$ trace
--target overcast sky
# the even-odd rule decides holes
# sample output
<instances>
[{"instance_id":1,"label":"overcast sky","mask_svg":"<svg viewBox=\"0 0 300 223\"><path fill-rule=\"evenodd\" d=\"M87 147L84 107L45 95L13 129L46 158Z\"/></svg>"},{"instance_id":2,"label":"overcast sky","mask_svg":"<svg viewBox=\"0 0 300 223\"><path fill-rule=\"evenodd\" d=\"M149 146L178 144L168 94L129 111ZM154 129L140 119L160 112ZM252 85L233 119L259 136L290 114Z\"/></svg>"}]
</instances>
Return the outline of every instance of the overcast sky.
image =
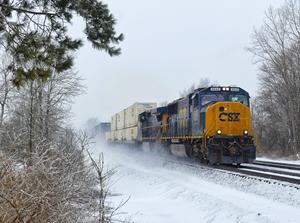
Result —
<instances>
[{"instance_id":1,"label":"overcast sky","mask_svg":"<svg viewBox=\"0 0 300 223\"><path fill-rule=\"evenodd\" d=\"M110 58L106 53L94 50L86 40L85 45L77 54L76 67L81 76L85 79L84 83L87 87L87 94L78 97L73 107L74 124L80 127L89 117L96 117L101 121L109 121L111 115L136 102L154 102L171 101L179 97L179 92L205 77L217 82L222 85L237 85L250 92L253 97L258 89L257 69L253 63L253 56L244 49L250 45L254 27L260 27L263 21L265 11L271 5L278 7L283 4L284 0L189 0L185 1L173 0L154 0L150 1L134 0L105 0L117 20L117 30L125 35L125 41L121 44L122 56ZM82 31L83 27L80 22L75 22L71 32L77 35Z\"/></svg>"}]
</instances>

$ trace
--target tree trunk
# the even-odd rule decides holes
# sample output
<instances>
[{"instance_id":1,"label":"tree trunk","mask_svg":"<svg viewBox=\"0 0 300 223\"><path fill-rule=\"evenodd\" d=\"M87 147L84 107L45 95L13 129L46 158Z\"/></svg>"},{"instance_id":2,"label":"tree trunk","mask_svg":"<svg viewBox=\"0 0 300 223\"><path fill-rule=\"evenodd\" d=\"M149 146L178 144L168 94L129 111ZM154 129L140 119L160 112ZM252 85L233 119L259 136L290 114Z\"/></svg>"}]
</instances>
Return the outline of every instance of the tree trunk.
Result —
<instances>
[{"instance_id":1,"label":"tree trunk","mask_svg":"<svg viewBox=\"0 0 300 223\"><path fill-rule=\"evenodd\" d=\"M29 138L28 147L28 151L27 156L28 154L28 159L27 164L29 167L32 166L32 162L33 144L33 131L34 123L33 125L34 120L34 116L33 114L34 110L33 105L34 107L34 96L33 85L33 81L31 81L30 84L30 105L29 122Z\"/></svg>"}]
</instances>

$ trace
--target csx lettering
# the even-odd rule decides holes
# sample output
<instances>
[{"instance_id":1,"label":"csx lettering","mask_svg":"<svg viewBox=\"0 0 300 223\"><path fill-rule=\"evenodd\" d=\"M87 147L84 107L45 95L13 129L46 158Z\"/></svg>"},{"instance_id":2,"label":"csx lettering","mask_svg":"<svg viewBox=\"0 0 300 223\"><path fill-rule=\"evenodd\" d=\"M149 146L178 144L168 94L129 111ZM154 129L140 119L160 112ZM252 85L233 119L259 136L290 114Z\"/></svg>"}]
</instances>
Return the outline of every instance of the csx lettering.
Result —
<instances>
[{"instance_id":1,"label":"csx lettering","mask_svg":"<svg viewBox=\"0 0 300 223\"><path fill-rule=\"evenodd\" d=\"M232 122L239 121L239 119L240 113L220 113L219 118L219 120L225 122L223 121L228 121Z\"/></svg>"}]
</instances>

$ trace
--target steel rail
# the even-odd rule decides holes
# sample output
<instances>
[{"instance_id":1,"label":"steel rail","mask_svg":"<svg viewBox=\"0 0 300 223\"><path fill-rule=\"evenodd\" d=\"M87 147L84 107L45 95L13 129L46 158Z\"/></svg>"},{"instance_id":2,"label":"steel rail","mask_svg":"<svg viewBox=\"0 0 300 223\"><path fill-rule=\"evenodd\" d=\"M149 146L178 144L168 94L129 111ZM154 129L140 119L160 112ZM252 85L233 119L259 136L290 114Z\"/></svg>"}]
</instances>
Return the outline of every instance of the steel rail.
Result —
<instances>
[{"instance_id":1,"label":"steel rail","mask_svg":"<svg viewBox=\"0 0 300 223\"><path fill-rule=\"evenodd\" d=\"M269 172L277 174L283 174L285 175L299 177L300 179L300 169L299 172L296 170L298 172L290 172L287 170L292 170L290 169L285 168L279 167L281 168L275 167L279 169L268 169L268 167L273 168L275 168L274 167L266 166L262 166L254 164L253 164L250 166L241 164L240 168L252 170L267 172ZM286 169L287 171L285 171Z\"/></svg>"},{"instance_id":2,"label":"steel rail","mask_svg":"<svg viewBox=\"0 0 300 223\"><path fill-rule=\"evenodd\" d=\"M294 164L284 163L272 161L262 161L256 160L252 163L254 164L264 166L275 167L280 168L284 168L294 170L300 170L300 164L298 165L299 164Z\"/></svg>"},{"instance_id":3,"label":"steel rail","mask_svg":"<svg viewBox=\"0 0 300 223\"><path fill-rule=\"evenodd\" d=\"M185 159L183 160L178 160L179 162L172 161L168 161L168 162L175 163L197 169L204 169L202 168L215 170L223 173L233 175L241 178L250 179L271 184L281 185L281 186L294 188L298 190L300 190L300 179L290 178L289 176L291 175L286 174L284 174L288 176L281 176L260 172L253 172L241 169L240 170L237 166L223 165L209 165L200 163L195 160L191 162L186 162L187 160Z\"/></svg>"}]
</instances>

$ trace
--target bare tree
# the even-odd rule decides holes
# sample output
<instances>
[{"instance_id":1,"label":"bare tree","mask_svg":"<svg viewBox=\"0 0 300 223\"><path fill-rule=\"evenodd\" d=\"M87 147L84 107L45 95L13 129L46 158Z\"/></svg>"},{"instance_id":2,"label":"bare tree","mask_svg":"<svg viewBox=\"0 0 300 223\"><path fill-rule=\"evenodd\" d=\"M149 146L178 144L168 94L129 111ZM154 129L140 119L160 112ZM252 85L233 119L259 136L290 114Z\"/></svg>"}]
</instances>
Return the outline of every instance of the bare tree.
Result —
<instances>
[{"instance_id":1,"label":"bare tree","mask_svg":"<svg viewBox=\"0 0 300 223\"><path fill-rule=\"evenodd\" d=\"M89 152L88 148L90 143L86 135L77 134L73 129L65 129L56 140L51 142L51 146L46 145L41 141L31 156L31 164L29 167L20 157L16 151L8 153L4 152L0 154L0 222L12 223L15 222L50 222L64 222L68 223L79 222L96 222L100 223L129 222L120 218L120 210L129 198L114 206L109 199L120 195L111 191L110 189L112 177L116 170L105 168L103 155L101 154L98 161L93 158ZM88 152L88 157L84 154Z\"/></svg>"},{"instance_id":2,"label":"bare tree","mask_svg":"<svg viewBox=\"0 0 300 223\"><path fill-rule=\"evenodd\" d=\"M120 55L120 49L115 46L123 39L123 35L117 35L114 28L115 20L105 4L98 0L86 1L32 1L0 1L1 49L5 49L5 57L12 55L13 59L7 63L2 63L4 69L0 69L1 74L0 85L0 207L0 222L11 223L56 222L87 222L87 216L93 216L91 222L107 223L113 222L114 210L119 210L104 202L99 206L99 193L103 197L108 190L105 183L112 174L106 173L102 167L101 175L95 172L95 166L90 164L87 159L85 147L75 131L67 127L70 114L70 110L74 97L82 93L83 89L80 78L77 73L72 71L74 57L74 53L82 44L81 40L72 38L67 32L67 24L71 23L73 15L81 16L86 21L85 34L95 48L106 51L111 56ZM13 103L10 103L10 82L19 89L14 93ZM109 214L109 218L96 218L95 210L100 213Z\"/></svg>"},{"instance_id":3,"label":"bare tree","mask_svg":"<svg viewBox=\"0 0 300 223\"><path fill-rule=\"evenodd\" d=\"M263 26L258 30L254 31L252 47L248 50L253 53L259 66L260 70L259 77L261 88L257 101L261 107L260 108L264 115L264 122L271 124L263 130L259 131L259 136L266 147L279 149L278 147L285 152L294 153L299 153L300 143L300 85L300 66L299 62L300 56L300 2L295 0L288 0L283 7L276 9L270 7L266 14ZM270 133L267 128L275 130Z\"/></svg>"},{"instance_id":4,"label":"bare tree","mask_svg":"<svg viewBox=\"0 0 300 223\"><path fill-rule=\"evenodd\" d=\"M86 156L87 147L89 143L86 137L82 139L75 131L67 127L71 104L74 97L82 92L81 80L76 73L66 73L62 75L53 75L46 83L39 80L27 81L25 86L15 93L14 101L16 105L8 110L9 114L1 129L5 130L1 132L2 141L0 151L0 222L14 223L12 222L36 222L92 222L107 223L119 221L117 217L120 208L125 204L127 200L114 207L108 200L117 194L111 193L109 182L114 170L105 170L102 156L98 163L89 161L91 157Z\"/></svg>"},{"instance_id":5,"label":"bare tree","mask_svg":"<svg viewBox=\"0 0 300 223\"><path fill-rule=\"evenodd\" d=\"M61 136L61 141L50 147L46 147L41 143L35 150L31 157L32 162L30 166L26 166L18 156L11 153L4 154L1 158L0 170L1 174L0 187L0 221L9 223L12 222L75 222L82 221L89 214L93 212L91 206L92 198L94 194L95 180L90 167L85 164L84 154L76 137L70 137L71 132L68 130Z\"/></svg>"},{"instance_id":6,"label":"bare tree","mask_svg":"<svg viewBox=\"0 0 300 223\"><path fill-rule=\"evenodd\" d=\"M100 153L98 160L93 157L89 151L90 141L87 134L83 133L81 136L81 143L82 147L87 153L94 171L96 175L96 181L99 189L95 195L95 208L96 218L98 223L108 223L121 222L125 223L130 221L128 221L120 218L119 216L126 213L120 212L120 209L129 201L130 197L122 201L117 205L113 207L109 201L112 197L117 197L121 195L117 193L113 193L110 189L112 182L112 176L116 173L116 169L106 169L105 166L103 153Z\"/></svg>"},{"instance_id":7,"label":"bare tree","mask_svg":"<svg viewBox=\"0 0 300 223\"><path fill-rule=\"evenodd\" d=\"M11 83L10 79L12 74L11 73L6 67L6 59L2 59L0 66L0 129L1 129L3 121L4 121L5 117L7 114L7 110L8 104L12 94L10 93L12 93L14 89Z\"/></svg>"},{"instance_id":8,"label":"bare tree","mask_svg":"<svg viewBox=\"0 0 300 223\"><path fill-rule=\"evenodd\" d=\"M45 142L48 146L52 140L60 134L60 130L67 122L70 115L70 106L74 97L82 93L83 87L77 74L73 72L68 72L58 75L55 74L46 82L39 80L28 81L24 87L20 89L16 94L14 101L15 106L10 112L10 121L6 126L6 131L2 134L11 135L15 135L22 136L22 144L19 149L21 151L28 156L34 152L34 148L41 142ZM27 145L23 144L27 141ZM14 131L20 131L17 133Z\"/></svg>"}]
</instances>

